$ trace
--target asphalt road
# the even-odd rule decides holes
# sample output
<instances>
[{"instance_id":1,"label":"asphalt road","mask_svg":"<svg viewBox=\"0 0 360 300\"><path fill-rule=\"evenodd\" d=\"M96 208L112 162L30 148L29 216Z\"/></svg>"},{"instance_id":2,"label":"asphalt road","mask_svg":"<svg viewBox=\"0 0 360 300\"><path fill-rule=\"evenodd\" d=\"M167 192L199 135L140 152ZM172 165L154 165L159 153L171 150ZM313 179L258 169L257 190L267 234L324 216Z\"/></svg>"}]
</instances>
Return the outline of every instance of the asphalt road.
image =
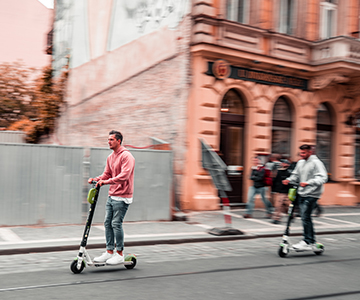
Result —
<instances>
[{"instance_id":1,"label":"asphalt road","mask_svg":"<svg viewBox=\"0 0 360 300\"><path fill-rule=\"evenodd\" d=\"M332 299L341 300L360 299L360 236L356 233L318 236L319 241L325 244L325 252L318 257L311 252L301 253L292 252L285 258L280 258L277 254L279 238L169 245L158 245L126 248L126 252L136 253L139 262L134 270L127 270L123 266L94 268L87 267L81 274L74 275L68 267L77 253L73 251L0 256L0 300L15 299L112 299L243 299ZM93 256L101 253L102 249L88 251ZM300 238L296 237L295 242Z\"/></svg>"}]
</instances>

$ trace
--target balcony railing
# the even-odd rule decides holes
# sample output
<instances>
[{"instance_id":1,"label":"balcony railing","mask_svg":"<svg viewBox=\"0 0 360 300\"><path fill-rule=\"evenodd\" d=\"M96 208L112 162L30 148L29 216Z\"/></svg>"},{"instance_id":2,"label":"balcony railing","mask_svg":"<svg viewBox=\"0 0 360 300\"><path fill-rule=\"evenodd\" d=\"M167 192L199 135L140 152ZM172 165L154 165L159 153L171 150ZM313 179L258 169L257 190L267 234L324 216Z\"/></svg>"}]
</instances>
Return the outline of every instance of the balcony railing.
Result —
<instances>
[{"instance_id":1,"label":"balcony railing","mask_svg":"<svg viewBox=\"0 0 360 300\"><path fill-rule=\"evenodd\" d=\"M274 58L283 61L302 64L309 66L315 66L334 63L334 62L345 61L356 64L360 63L360 40L352 37L341 36L317 42L313 42L292 36L266 30L223 19L216 19L215 17L202 14L198 16L194 16L194 24L192 42L193 45L202 44L209 44L224 47L228 49L238 50L244 52L243 56L246 57L246 53L254 55L259 55L269 60Z\"/></svg>"},{"instance_id":2,"label":"balcony railing","mask_svg":"<svg viewBox=\"0 0 360 300\"><path fill-rule=\"evenodd\" d=\"M344 60L355 63L360 63L360 40L349 37L343 36L333 38L313 43L312 52L312 59L311 63L314 65L326 64Z\"/></svg>"}]
</instances>

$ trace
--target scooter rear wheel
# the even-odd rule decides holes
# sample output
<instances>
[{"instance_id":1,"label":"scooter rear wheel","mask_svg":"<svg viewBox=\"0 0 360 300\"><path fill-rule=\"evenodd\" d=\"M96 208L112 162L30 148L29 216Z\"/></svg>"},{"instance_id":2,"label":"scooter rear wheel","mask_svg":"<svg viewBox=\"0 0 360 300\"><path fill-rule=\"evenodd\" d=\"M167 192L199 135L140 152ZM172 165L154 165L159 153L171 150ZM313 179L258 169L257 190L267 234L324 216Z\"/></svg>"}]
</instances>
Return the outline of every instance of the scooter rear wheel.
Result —
<instances>
[{"instance_id":1,"label":"scooter rear wheel","mask_svg":"<svg viewBox=\"0 0 360 300\"><path fill-rule=\"evenodd\" d=\"M325 247L323 245L319 245L316 247L319 249L313 252L317 255L322 255L325 250Z\"/></svg>"},{"instance_id":2,"label":"scooter rear wheel","mask_svg":"<svg viewBox=\"0 0 360 300\"><path fill-rule=\"evenodd\" d=\"M126 265L125 263L125 267L128 269L132 269L136 266L137 260L136 256L133 254L129 254L131 255L127 255L125 258L125 261L130 261L134 262L130 265Z\"/></svg>"},{"instance_id":3,"label":"scooter rear wheel","mask_svg":"<svg viewBox=\"0 0 360 300\"><path fill-rule=\"evenodd\" d=\"M82 272L85 266L85 264L83 261L79 270L77 267L77 264L78 262L76 258L71 264L70 268L71 270L74 274L78 274Z\"/></svg>"}]
</instances>

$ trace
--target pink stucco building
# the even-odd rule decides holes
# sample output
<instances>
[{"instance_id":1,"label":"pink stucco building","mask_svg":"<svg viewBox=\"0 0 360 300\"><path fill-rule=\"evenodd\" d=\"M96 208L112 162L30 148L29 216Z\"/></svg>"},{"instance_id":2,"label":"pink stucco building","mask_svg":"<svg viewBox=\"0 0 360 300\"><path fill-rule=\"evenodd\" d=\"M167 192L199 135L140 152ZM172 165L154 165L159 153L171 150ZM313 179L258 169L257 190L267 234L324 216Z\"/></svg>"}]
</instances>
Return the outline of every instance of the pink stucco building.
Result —
<instances>
[{"instance_id":1,"label":"pink stucco building","mask_svg":"<svg viewBox=\"0 0 360 300\"><path fill-rule=\"evenodd\" d=\"M355 205L360 202L360 53L359 24L360 7L358 1L283 0L189 0L167 1L145 0L103 0L100 6L97 0L62 0L57 12L60 16L55 23L55 40L54 67L59 70L69 59L70 67L67 106L59 122L56 135L64 145L106 146L107 131L116 128L124 132L126 143L141 146L147 145L151 136L168 141L174 151L174 193L183 209L206 210L220 207L221 201L208 173L201 165L200 137L217 150L228 167L228 177L234 189L230 195L231 205L237 206L244 205L249 184L249 173L252 156L277 153L296 160L299 146L304 143L315 145L317 153L326 165L330 178L320 203L326 205ZM356 119L357 125L348 121L352 117Z\"/></svg>"},{"instance_id":2,"label":"pink stucco building","mask_svg":"<svg viewBox=\"0 0 360 300\"><path fill-rule=\"evenodd\" d=\"M51 62L51 56L46 54L47 40L47 36L52 27L53 17L53 10L46 7L37 0L0 0L0 39L1 43L0 52L0 63L10 63L21 60L23 64L29 67L41 68Z\"/></svg>"}]
</instances>

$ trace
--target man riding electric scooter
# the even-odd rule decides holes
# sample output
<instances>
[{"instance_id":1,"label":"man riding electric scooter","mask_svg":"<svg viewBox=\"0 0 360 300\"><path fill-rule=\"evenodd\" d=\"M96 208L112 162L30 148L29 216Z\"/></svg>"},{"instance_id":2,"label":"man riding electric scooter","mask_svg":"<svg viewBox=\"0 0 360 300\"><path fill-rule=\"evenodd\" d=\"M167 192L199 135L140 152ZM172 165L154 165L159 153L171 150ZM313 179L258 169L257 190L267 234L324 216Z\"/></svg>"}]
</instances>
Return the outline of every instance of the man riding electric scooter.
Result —
<instances>
[{"instance_id":1,"label":"man riding electric scooter","mask_svg":"<svg viewBox=\"0 0 360 300\"><path fill-rule=\"evenodd\" d=\"M110 184L108 199L106 205L105 227L106 245L106 250L101 256L94 258L94 262L103 263L110 265L120 264L124 262L123 252L124 240L124 235L122 225L127 210L133 199L133 189L135 160L131 153L126 148L121 145L123 138L121 133L113 130L109 132L108 143L113 152L108 156L105 169L102 175L95 178L89 178L88 183L96 181L98 186ZM115 249L115 241L116 243L116 252Z\"/></svg>"},{"instance_id":2,"label":"man riding electric scooter","mask_svg":"<svg viewBox=\"0 0 360 300\"><path fill-rule=\"evenodd\" d=\"M300 157L302 158L297 164L291 175L282 182L286 185L290 183L298 186L297 197L300 208L302 222L303 224L303 233L304 239L298 243L293 245L293 249L300 251L313 250L316 246L315 234L313 226L311 214L324 190L323 184L326 183L328 178L326 169L324 165L317 156L312 154L312 146L305 144L300 147Z\"/></svg>"}]
</instances>

